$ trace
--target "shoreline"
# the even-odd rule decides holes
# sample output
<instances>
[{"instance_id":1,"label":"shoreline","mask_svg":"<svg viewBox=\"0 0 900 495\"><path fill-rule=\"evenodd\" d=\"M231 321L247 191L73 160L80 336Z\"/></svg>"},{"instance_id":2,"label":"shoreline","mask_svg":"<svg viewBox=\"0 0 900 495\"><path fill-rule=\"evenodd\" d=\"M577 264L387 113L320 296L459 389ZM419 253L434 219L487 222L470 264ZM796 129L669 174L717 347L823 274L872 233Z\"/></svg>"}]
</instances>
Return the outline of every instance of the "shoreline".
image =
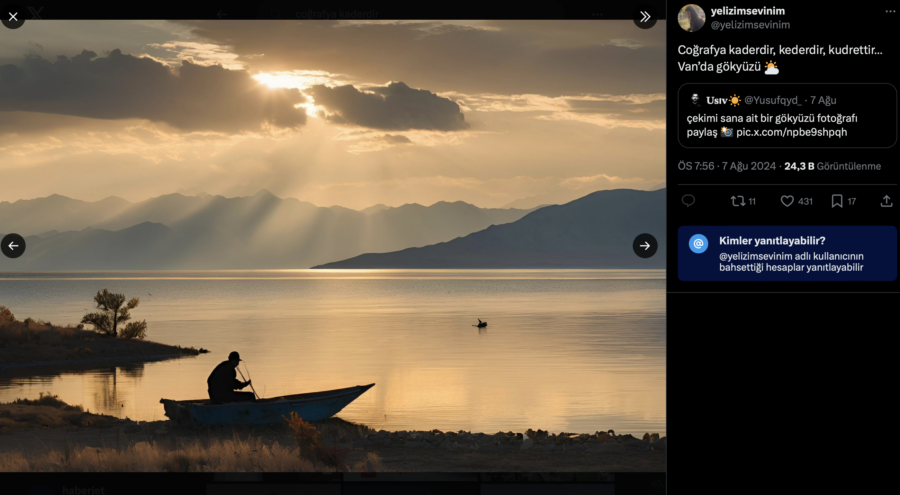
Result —
<instances>
[{"instance_id":1,"label":"shoreline","mask_svg":"<svg viewBox=\"0 0 900 495\"><path fill-rule=\"evenodd\" d=\"M173 354L142 356L130 356L71 360L57 361L4 364L0 365L0 371L7 370L30 368L57 368L69 366L76 366L107 363L151 362L198 355L199 354L182 353L180 354Z\"/></svg>"},{"instance_id":2,"label":"shoreline","mask_svg":"<svg viewBox=\"0 0 900 495\"><path fill-rule=\"evenodd\" d=\"M246 426L188 427L166 420L146 422L89 413L49 397L40 401L0 404L0 417L20 417L26 427L0 427L0 471L97 471L214 471L251 472L274 471L431 472L666 472L667 438L648 435L646 439L606 432L590 434L552 433L541 431L483 433L439 431L397 431L377 430L337 418L311 423L319 433L323 445L341 454L341 466L330 466L308 461L286 424ZM40 420L33 419L38 408L52 417L61 417L52 427L40 427Z\"/></svg>"},{"instance_id":3,"label":"shoreline","mask_svg":"<svg viewBox=\"0 0 900 495\"><path fill-rule=\"evenodd\" d=\"M54 325L49 322L29 318L23 321L17 320L7 308L0 306L3 311L0 327L0 371L36 368L51 368L62 369L94 364L148 362L209 352L204 349L165 344L139 338L123 338L85 329L80 324L76 327Z\"/></svg>"},{"instance_id":4,"label":"shoreline","mask_svg":"<svg viewBox=\"0 0 900 495\"><path fill-rule=\"evenodd\" d=\"M667 437L652 442L627 435L602 441L589 434L557 437L549 441L526 439L522 433L414 432L382 430L364 435L334 432L347 429L337 417L314 425L322 432L325 445L343 451L346 456L346 469L336 469L325 466L304 464L299 459L302 453L288 429L283 426L185 429L166 421L140 422L122 419L108 425L73 428L61 427L0 432L0 466L0 470L23 470L9 460L16 459L28 463L28 470L43 471L59 470L67 448L74 460L83 454L86 459L84 466L66 465L66 471L96 471L98 454L103 453L103 464L121 466L113 471L130 472L151 470L172 471L199 471L262 472L270 469L260 467L264 460L251 461L250 455L268 455L277 451L302 465L285 467L280 471L428 472L665 472L667 461ZM177 467L114 463L110 457L123 456L129 449L141 457L176 458L189 454L198 459L199 466ZM211 459L221 449L237 455L247 452L248 457L219 468Z\"/></svg>"}]
</instances>

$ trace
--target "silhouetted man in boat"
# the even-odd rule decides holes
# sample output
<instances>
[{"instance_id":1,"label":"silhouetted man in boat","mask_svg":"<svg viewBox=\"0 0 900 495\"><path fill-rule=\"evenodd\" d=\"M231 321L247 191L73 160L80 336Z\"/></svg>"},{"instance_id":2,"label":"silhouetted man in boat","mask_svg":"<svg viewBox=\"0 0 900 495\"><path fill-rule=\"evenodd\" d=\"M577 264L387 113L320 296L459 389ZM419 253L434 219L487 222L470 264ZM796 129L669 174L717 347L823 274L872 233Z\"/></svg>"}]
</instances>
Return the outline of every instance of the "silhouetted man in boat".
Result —
<instances>
[{"instance_id":1,"label":"silhouetted man in boat","mask_svg":"<svg viewBox=\"0 0 900 495\"><path fill-rule=\"evenodd\" d=\"M238 352L230 352L228 360L221 363L215 368L207 379L209 396L211 401L218 402L228 402L255 401L255 395L251 392L236 392L235 389L242 389L251 384L251 381L241 382L236 379L237 374L235 370L238 366L241 360Z\"/></svg>"}]
</instances>

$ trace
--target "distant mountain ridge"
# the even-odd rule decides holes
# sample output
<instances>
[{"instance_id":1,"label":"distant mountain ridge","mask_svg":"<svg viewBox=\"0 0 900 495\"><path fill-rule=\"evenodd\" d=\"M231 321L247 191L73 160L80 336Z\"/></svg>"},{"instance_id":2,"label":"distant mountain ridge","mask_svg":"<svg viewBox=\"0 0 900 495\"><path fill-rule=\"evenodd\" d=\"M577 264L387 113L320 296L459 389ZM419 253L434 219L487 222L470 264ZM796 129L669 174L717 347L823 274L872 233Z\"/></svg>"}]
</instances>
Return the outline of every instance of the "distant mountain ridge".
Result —
<instances>
[{"instance_id":1,"label":"distant mountain ridge","mask_svg":"<svg viewBox=\"0 0 900 495\"><path fill-rule=\"evenodd\" d=\"M515 221L530 211L513 209L482 209L464 202L439 202L427 207L416 204L356 211L338 206L324 208L292 198L283 199L263 190L253 196L234 198L208 195L190 196L171 194L132 204L120 198L109 198L92 203L55 195L39 199L0 203L0 232L16 232L26 237L27 249L23 256L14 260L0 259L0 270L193 269L302 268L367 252L383 252L440 242L483 229L490 225Z\"/></svg>"},{"instance_id":2,"label":"distant mountain ridge","mask_svg":"<svg viewBox=\"0 0 900 495\"><path fill-rule=\"evenodd\" d=\"M211 220L215 217L225 217L225 221L230 222L233 215L241 215L243 210L258 209L265 210L282 209L301 218L320 210L331 210L344 213L356 211L341 206L321 207L292 198L279 198L263 188L253 196L229 198L206 194L188 196L178 193L164 195L135 203L116 197L109 197L96 202L88 202L54 194L46 197L12 202L0 202L0 230L19 233L24 236L67 231L78 231L88 227L97 229L118 230L145 222L161 223L173 228L194 222ZM460 201L451 203L439 202L427 207L417 204L407 204L397 207L390 207L382 204L374 205L358 212L367 216L373 216L390 211L392 215L401 216L408 212L434 208L447 214L446 205L458 205L461 211L465 210L471 215L476 209L493 223L505 223L519 218L534 209L482 208Z\"/></svg>"},{"instance_id":3,"label":"distant mountain ridge","mask_svg":"<svg viewBox=\"0 0 900 495\"><path fill-rule=\"evenodd\" d=\"M664 268L666 256L665 189L650 191L620 189L599 191L563 205L542 208L508 224L498 225L446 242L419 248L411 248L389 253L367 254L313 267L332 269L417 269L590 268ZM643 232L653 235L659 243L657 254L648 259L639 258L633 251L633 239Z\"/></svg>"}]
</instances>

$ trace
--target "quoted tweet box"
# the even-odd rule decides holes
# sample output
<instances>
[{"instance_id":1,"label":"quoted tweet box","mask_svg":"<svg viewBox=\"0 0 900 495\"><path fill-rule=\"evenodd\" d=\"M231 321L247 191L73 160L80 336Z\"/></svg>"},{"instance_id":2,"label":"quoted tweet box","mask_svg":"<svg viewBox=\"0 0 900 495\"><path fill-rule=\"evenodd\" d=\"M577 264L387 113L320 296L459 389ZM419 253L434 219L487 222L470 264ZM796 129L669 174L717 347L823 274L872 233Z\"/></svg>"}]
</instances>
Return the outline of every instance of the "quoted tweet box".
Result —
<instances>
[{"instance_id":1,"label":"quoted tweet box","mask_svg":"<svg viewBox=\"0 0 900 495\"><path fill-rule=\"evenodd\" d=\"M893 226L683 226L678 229L678 279L684 281L894 281L897 277L897 228Z\"/></svg>"},{"instance_id":2,"label":"quoted tweet box","mask_svg":"<svg viewBox=\"0 0 900 495\"><path fill-rule=\"evenodd\" d=\"M710 148L835 149L881 149L893 147L898 139L898 90L890 83L686 83L679 88L677 99L677 136L680 144L687 148Z\"/></svg>"}]
</instances>

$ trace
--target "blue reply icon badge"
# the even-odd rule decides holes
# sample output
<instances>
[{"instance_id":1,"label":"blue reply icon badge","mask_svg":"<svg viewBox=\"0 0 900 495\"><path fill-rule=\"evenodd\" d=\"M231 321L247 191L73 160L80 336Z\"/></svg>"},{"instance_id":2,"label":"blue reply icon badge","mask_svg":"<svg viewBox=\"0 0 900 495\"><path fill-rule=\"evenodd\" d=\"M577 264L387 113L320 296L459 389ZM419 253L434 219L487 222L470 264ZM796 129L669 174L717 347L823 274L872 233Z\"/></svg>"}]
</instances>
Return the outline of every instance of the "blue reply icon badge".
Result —
<instances>
[{"instance_id":1,"label":"blue reply icon badge","mask_svg":"<svg viewBox=\"0 0 900 495\"><path fill-rule=\"evenodd\" d=\"M708 243L707 239L704 235L700 234L696 234L690 238L690 249L695 253L702 253L706 251L708 247Z\"/></svg>"}]
</instances>

